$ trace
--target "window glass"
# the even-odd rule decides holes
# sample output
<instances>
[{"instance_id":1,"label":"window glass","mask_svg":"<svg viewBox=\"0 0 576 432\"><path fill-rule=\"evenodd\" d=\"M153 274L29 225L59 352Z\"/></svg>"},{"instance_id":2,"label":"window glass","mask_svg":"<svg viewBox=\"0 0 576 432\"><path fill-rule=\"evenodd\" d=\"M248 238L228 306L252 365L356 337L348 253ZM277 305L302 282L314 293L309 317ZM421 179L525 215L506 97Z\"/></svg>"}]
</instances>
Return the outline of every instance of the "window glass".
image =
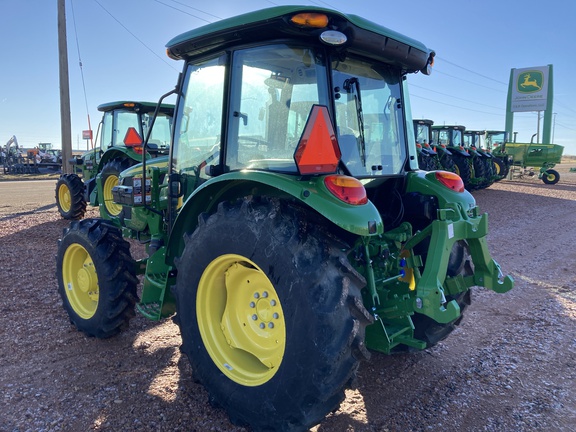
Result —
<instances>
[{"instance_id":1,"label":"window glass","mask_svg":"<svg viewBox=\"0 0 576 432\"><path fill-rule=\"evenodd\" d=\"M113 118L113 112L105 112L103 117L101 135L101 148L103 152L112 145Z\"/></svg>"},{"instance_id":2,"label":"window glass","mask_svg":"<svg viewBox=\"0 0 576 432\"><path fill-rule=\"evenodd\" d=\"M159 113L154 122L148 144L155 145L159 149L168 149L170 145L172 116L160 113ZM144 115L143 124L144 128L143 133L144 134L143 139L147 136L149 128L154 116L153 113Z\"/></svg>"},{"instance_id":3,"label":"window glass","mask_svg":"<svg viewBox=\"0 0 576 432\"><path fill-rule=\"evenodd\" d=\"M402 171L406 158L406 151L401 103L401 91L398 79L386 65L372 63L352 58L341 61L334 61L332 73L335 93L337 135L342 153L342 160L353 176L397 174Z\"/></svg>"},{"instance_id":4,"label":"window glass","mask_svg":"<svg viewBox=\"0 0 576 432\"><path fill-rule=\"evenodd\" d=\"M141 125L138 124L138 114L134 112L124 111L115 111L115 119L113 139L113 145L116 146L120 145L124 145L124 139L129 128L134 127L137 132L142 136L142 130Z\"/></svg>"},{"instance_id":5,"label":"window glass","mask_svg":"<svg viewBox=\"0 0 576 432\"><path fill-rule=\"evenodd\" d=\"M176 171L195 171L200 176L205 176L203 167L208 164L216 164L219 160L225 72L225 63L223 58L218 58L198 64L191 64L187 68L183 92L178 104L178 121L175 125L175 140L174 159Z\"/></svg>"},{"instance_id":6,"label":"window glass","mask_svg":"<svg viewBox=\"0 0 576 432\"><path fill-rule=\"evenodd\" d=\"M232 170L247 168L272 170L283 172L298 172L293 157L310 111L314 104L327 104L326 91L327 87L326 74L322 58L309 48L296 48L282 45L255 48L239 51L234 54L233 61L231 103L226 161L227 169Z\"/></svg>"}]
</instances>

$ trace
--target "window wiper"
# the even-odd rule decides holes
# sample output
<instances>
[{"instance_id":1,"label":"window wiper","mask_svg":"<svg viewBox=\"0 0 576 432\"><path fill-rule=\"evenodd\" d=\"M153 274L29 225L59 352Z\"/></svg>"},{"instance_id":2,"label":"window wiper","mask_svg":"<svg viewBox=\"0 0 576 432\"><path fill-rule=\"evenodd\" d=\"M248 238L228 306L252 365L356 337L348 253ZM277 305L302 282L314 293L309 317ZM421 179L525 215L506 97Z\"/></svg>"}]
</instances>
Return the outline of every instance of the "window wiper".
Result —
<instances>
[{"instance_id":1,"label":"window wiper","mask_svg":"<svg viewBox=\"0 0 576 432\"><path fill-rule=\"evenodd\" d=\"M358 124L359 128L359 150L361 161L363 166L366 167L366 155L365 144L364 125L362 105L360 84L358 78L354 77L345 80L343 86L346 91L350 93L354 94Z\"/></svg>"}]
</instances>

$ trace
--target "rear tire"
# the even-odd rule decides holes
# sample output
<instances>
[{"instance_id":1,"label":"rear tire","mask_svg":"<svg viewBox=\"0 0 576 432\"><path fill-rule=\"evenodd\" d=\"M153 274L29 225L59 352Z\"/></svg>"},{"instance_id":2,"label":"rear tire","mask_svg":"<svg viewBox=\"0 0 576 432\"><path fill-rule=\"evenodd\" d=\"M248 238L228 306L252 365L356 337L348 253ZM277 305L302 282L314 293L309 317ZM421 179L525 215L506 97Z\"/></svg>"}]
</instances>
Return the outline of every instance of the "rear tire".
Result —
<instances>
[{"instance_id":1,"label":"rear tire","mask_svg":"<svg viewBox=\"0 0 576 432\"><path fill-rule=\"evenodd\" d=\"M485 158L480 156L473 156L473 160L474 176L475 181L473 185L473 189L482 189L486 187L488 180L486 170Z\"/></svg>"},{"instance_id":2,"label":"rear tire","mask_svg":"<svg viewBox=\"0 0 576 432\"><path fill-rule=\"evenodd\" d=\"M186 236L183 254L176 262L178 273L174 293L177 299L177 322L181 329L182 351L190 358L195 378L207 388L212 403L225 409L234 424L250 425L254 430L292 431L308 429L338 407L356 372L360 360L369 356L364 344L364 328L373 320L362 304L360 289L366 282L351 266L342 250L344 246L321 227L310 223L309 214L304 210L277 200L247 200L231 207L221 202L215 215L199 217L199 225L191 236Z\"/></svg>"},{"instance_id":3,"label":"rear tire","mask_svg":"<svg viewBox=\"0 0 576 432\"><path fill-rule=\"evenodd\" d=\"M455 153L453 153L452 157L454 162L455 168L455 172L462 178L464 185L467 190L471 190L471 186L470 182L472 174L469 162L469 158Z\"/></svg>"},{"instance_id":4,"label":"rear tire","mask_svg":"<svg viewBox=\"0 0 576 432\"><path fill-rule=\"evenodd\" d=\"M55 197L58 210L61 215L64 219L73 220L83 219L87 205L84 195L85 186L81 178L75 174L62 174L57 182Z\"/></svg>"},{"instance_id":5,"label":"rear tire","mask_svg":"<svg viewBox=\"0 0 576 432\"><path fill-rule=\"evenodd\" d=\"M433 156L431 156L420 154L419 156L418 154L419 167L421 170L428 171L432 171L437 169Z\"/></svg>"},{"instance_id":6,"label":"rear tire","mask_svg":"<svg viewBox=\"0 0 576 432\"><path fill-rule=\"evenodd\" d=\"M85 219L80 221L73 221L69 228L64 229L63 237L59 242L57 254L57 276L60 295L71 322L80 331L91 337L106 338L113 336L128 327L129 321L135 314L134 307L138 299L136 289L138 281L135 274L135 265L130 255L129 244L121 236L121 231L106 224L101 219Z\"/></svg>"}]
</instances>

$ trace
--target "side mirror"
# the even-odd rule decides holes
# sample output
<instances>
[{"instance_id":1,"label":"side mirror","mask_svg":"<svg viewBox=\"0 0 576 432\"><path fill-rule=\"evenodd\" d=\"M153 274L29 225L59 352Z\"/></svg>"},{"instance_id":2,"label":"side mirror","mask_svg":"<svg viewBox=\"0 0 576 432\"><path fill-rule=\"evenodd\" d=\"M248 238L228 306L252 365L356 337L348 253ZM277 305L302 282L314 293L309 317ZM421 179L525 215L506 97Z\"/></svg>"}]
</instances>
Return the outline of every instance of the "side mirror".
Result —
<instances>
[{"instance_id":1,"label":"side mirror","mask_svg":"<svg viewBox=\"0 0 576 432\"><path fill-rule=\"evenodd\" d=\"M432 51L430 53L425 67L421 69L421 72L426 75L431 75L432 69L433 64L434 66L434 61L435 53L436 52Z\"/></svg>"}]
</instances>

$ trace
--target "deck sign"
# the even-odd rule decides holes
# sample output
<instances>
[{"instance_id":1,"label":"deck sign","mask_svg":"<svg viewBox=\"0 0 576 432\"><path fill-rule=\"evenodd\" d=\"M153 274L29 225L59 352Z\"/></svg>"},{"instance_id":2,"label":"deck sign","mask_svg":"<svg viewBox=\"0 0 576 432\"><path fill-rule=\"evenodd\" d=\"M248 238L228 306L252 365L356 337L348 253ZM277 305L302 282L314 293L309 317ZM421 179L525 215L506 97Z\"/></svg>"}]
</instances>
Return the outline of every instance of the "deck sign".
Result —
<instances>
[{"instance_id":1,"label":"deck sign","mask_svg":"<svg viewBox=\"0 0 576 432\"><path fill-rule=\"evenodd\" d=\"M509 91L511 107L511 112L527 112L542 111L546 110L548 93L549 66L536 67L519 69L513 69Z\"/></svg>"}]
</instances>

